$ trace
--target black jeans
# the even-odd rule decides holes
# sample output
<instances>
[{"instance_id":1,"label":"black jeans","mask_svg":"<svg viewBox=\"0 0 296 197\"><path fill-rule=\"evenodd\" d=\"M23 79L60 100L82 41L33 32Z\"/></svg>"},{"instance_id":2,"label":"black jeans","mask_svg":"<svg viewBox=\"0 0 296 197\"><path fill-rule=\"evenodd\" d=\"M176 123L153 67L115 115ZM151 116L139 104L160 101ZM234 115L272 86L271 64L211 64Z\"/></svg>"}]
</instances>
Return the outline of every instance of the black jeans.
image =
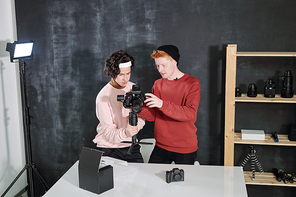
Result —
<instances>
[{"instance_id":1,"label":"black jeans","mask_svg":"<svg viewBox=\"0 0 296 197\"><path fill-rule=\"evenodd\" d=\"M118 159L123 160L129 162L139 163L143 163L144 161L142 156L140 152L140 145L136 144L133 149L131 153L132 154L127 154L128 151L130 147L122 148L97 148L100 150L104 152L103 156L107 156Z\"/></svg>"},{"instance_id":2,"label":"black jeans","mask_svg":"<svg viewBox=\"0 0 296 197\"><path fill-rule=\"evenodd\" d=\"M184 153L179 153L168 151L159 147L155 145L155 146L151 154L149 161L149 163L160 163L169 164L173 162L174 160L175 164L191 164L193 165L196 159L197 155L197 151L190 153L182 154Z\"/></svg>"}]
</instances>

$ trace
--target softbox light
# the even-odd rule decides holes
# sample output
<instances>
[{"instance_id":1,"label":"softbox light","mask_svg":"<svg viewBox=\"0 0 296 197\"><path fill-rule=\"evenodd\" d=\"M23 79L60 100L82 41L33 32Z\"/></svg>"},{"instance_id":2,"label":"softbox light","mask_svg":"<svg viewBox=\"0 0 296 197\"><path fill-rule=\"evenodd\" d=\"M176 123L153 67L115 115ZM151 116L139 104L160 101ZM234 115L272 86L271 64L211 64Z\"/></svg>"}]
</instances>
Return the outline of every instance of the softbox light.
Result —
<instances>
[{"instance_id":1,"label":"softbox light","mask_svg":"<svg viewBox=\"0 0 296 197\"><path fill-rule=\"evenodd\" d=\"M19 42L15 41L14 43L7 43L6 50L7 51L10 53L10 61L13 62L13 60L18 59L32 59L33 53L32 54L33 50L34 42Z\"/></svg>"}]
</instances>

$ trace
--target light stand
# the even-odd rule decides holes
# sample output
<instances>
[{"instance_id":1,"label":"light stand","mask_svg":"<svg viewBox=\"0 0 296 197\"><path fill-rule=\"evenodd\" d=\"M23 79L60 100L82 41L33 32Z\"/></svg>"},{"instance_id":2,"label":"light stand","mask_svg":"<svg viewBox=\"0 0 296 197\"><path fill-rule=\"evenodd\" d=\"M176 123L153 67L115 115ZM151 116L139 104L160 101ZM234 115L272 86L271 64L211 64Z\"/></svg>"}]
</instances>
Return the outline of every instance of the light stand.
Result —
<instances>
[{"instance_id":1,"label":"light stand","mask_svg":"<svg viewBox=\"0 0 296 197\"><path fill-rule=\"evenodd\" d=\"M24 134L25 146L26 164L19 174L17 176L9 186L4 192L1 197L4 197L6 194L11 188L23 173L27 170L27 176L28 186L27 186L16 195L16 196L20 196L22 194L27 190L29 191L28 193L30 197L34 197L34 185L33 172L35 172L39 180L45 189L46 192L49 188L48 184L47 184L38 171L35 165L32 160L31 144L30 131L30 121L29 108L27 105L27 100L26 79L25 75L26 69L26 64L22 57L16 57L14 56L17 43L18 42L16 42L12 44L8 42L6 50L10 52L11 63L15 59L19 59L20 61L19 65L20 73L21 92L22 102L22 110L23 118ZM31 55L27 55L24 57L31 57ZM32 52L32 47L31 50Z\"/></svg>"},{"instance_id":2,"label":"light stand","mask_svg":"<svg viewBox=\"0 0 296 197\"><path fill-rule=\"evenodd\" d=\"M244 167L250 158L251 160L251 164L252 176L252 180L255 180L255 164L256 164L260 172L260 173L264 173L263 169L257 158L256 154L255 154L256 152L253 146L250 146L250 152L246 157L242 163L241 166Z\"/></svg>"}]
</instances>

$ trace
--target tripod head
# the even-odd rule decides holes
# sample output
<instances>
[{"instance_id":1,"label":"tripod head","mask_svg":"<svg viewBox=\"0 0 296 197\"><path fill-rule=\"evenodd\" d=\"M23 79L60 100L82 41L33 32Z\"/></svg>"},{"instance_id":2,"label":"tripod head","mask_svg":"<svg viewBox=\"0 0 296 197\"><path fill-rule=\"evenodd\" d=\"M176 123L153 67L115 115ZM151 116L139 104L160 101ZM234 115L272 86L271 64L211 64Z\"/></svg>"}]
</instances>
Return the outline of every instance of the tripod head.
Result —
<instances>
[{"instance_id":1,"label":"tripod head","mask_svg":"<svg viewBox=\"0 0 296 197\"><path fill-rule=\"evenodd\" d=\"M250 148L250 153L252 154L256 154L256 151L253 146L249 146Z\"/></svg>"}]
</instances>

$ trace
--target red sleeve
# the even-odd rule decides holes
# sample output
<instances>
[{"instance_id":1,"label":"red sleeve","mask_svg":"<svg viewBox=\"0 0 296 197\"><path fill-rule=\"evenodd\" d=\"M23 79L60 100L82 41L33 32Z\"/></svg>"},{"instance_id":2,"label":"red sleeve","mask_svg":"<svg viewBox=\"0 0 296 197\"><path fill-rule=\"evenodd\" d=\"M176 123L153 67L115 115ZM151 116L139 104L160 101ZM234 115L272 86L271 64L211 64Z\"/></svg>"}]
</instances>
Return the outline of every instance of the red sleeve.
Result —
<instances>
[{"instance_id":1,"label":"red sleeve","mask_svg":"<svg viewBox=\"0 0 296 197\"><path fill-rule=\"evenodd\" d=\"M169 101L163 100L163 105L160 109L161 112L167 116L175 120L180 121L187 121L191 120L196 119L200 98L200 85L198 80L197 80L189 86L188 85L188 89L181 89L174 91L179 93L174 96L177 97L181 97L178 99L184 100L182 104L178 105L174 103Z\"/></svg>"},{"instance_id":2,"label":"red sleeve","mask_svg":"<svg viewBox=\"0 0 296 197\"><path fill-rule=\"evenodd\" d=\"M142 108L142 111L138 114L146 120L149 121L155 121L155 108L148 108L146 105L145 103Z\"/></svg>"}]
</instances>

